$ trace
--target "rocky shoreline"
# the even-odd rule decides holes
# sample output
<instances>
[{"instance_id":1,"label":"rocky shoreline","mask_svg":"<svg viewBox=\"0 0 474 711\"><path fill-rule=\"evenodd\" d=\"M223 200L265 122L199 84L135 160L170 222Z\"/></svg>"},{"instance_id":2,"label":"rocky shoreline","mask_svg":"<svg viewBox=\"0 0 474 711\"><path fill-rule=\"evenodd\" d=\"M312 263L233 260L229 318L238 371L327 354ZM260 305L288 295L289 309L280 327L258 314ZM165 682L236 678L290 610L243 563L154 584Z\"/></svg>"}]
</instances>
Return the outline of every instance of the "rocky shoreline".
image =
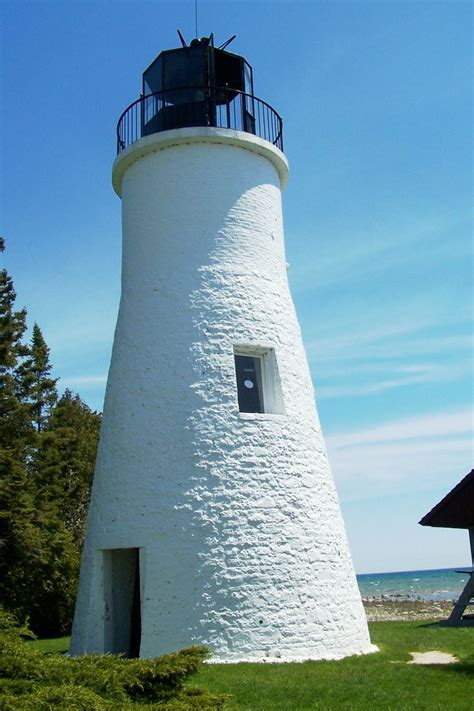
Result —
<instances>
[{"instance_id":1,"label":"rocky shoreline","mask_svg":"<svg viewBox=\"0 0 474 711\"><path fill-rule=\"evenodd\" d=\"M397 599L382 596L377 598L363 599L364 608L369 622L378 621L429 620L435 621L447 619L452 610L453 602L444 600L432 602L419 599Z\"/></svg>"}]
</instances>

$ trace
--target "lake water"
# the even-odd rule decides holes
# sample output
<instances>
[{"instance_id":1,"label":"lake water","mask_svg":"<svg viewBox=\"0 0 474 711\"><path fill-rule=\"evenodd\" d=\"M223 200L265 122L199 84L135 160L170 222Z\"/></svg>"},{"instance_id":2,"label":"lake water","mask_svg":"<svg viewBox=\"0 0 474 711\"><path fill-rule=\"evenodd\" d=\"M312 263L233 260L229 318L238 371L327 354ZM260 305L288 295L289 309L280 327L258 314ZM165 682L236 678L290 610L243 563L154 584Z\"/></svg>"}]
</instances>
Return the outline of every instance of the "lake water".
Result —
<instances>
[{"instance_id":1,"label":"lake water","mask_svg":"<svg viewBox=\"0 0 474 711\"><path fill-rule=\"evenodd\" d=\"M395 599L419 599L431 601L444 600L453 600L458 598L468 579L468 575L456 573L457 568L395 572L390 573L368 574L357 575L357 579L362 598L378 598L383 596ZM461 566L457 569L470 569Z\"/></svg>"}]
</instances>

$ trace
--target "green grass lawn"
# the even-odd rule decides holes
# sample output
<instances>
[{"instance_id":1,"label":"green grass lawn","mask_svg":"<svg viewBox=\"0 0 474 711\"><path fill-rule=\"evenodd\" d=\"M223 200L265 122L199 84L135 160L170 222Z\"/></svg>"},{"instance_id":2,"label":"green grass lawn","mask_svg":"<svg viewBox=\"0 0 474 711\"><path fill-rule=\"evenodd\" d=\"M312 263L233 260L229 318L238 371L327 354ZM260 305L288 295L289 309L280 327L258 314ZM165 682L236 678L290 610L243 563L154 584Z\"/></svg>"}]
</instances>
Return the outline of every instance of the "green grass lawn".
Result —
<instances>
[{"instance_id":1,"label":"green grass lawn","mask_svg":"<svg viewBox=\"0 0 474 711\"><path fill-rule=\"evenodd\" d=\"M50 639L46 639L31 641L27 641L26 644L40 651L47 653L59 653L63 654L69 650L70 641L70 637L62 637L60 638Z\"/></svg>"},{"instance_id":2,"label":"green grass lawn","mask_svg":"<svg viewBox=\"0 0 474 711\"><path fill-rule=\"evenodd\" d=\"M379 646L381 653L349 658L335 662L307 662L299 664L248 664L209 666L192 680L214 692L221 691L232 695L228 709L260 711L301 711L307 709L365 711L418 711L451 710L474 711L474 629L451 629L425 625L418 622L382 622L370 624L372 641ZM452 653L461 660L455 665L424 667L405 664L410 659L409 652L438 650Z\"/></svg>"},{"instance_id":3,"label":"green grass lawn","mask_svg":"<svg viewBox=\"0 0 474 711\"><path fill-rule=\"evenodd\" d=\"M208 665L194 677L190 685L204 687L212 692L230 694L231 698L226 706L229 710L268 711L338 710L363 711L474 711L474 628L450 629L418 622L380 622L370 624L372 641L380 647L380 653L333 662L307 662L299 664L252 664ZM453 653L461 661L452 665L426 666L406 665L410 652L436 650ZM33 643L45 651L64 651L68 640L64 638L60 640L45 640Z\"/></svg>"}]
</instances>

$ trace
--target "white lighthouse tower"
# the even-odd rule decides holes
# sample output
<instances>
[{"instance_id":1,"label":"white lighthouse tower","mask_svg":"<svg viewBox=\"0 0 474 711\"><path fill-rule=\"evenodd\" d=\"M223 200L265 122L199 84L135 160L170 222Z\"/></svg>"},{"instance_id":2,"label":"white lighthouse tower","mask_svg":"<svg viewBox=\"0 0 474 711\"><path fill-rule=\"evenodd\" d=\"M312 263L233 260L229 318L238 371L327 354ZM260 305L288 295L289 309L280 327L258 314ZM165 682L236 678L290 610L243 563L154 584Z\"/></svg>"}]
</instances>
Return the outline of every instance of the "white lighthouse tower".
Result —
<instances>
[{"instance_id":1,"label":"white lighthouse tower","mask_svg":"<svg viewBox=\"0 0 474 711\"><path fill-rule=\"evenodd\" d=\"M143 74L143 95L123 113L118 125L118 155L113 168L113 186L122 200L123 220L122 292L107 389L72 638L71 653L120 652L130 656L152 657L198 643L208 645L216 661L323 659L372 651L316 408L311 380L287 278L280 193L287 180L288 164L283 152L281 119L271 107L254 95L252 69L244 58L214 46L212 36L160 54Z\"/></svg>"}]
</instances>

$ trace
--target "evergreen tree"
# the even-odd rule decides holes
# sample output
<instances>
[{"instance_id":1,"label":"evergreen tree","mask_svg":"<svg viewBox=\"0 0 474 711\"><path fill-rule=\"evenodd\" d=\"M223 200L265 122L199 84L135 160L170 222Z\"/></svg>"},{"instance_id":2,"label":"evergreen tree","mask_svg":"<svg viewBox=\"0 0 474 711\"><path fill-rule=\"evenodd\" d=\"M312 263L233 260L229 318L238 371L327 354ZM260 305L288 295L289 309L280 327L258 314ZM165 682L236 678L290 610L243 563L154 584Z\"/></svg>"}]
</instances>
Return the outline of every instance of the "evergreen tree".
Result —
<instances>
[{"instance_id":1,"label":"evergreen tree","mask_svg":"<svg viewBox=\"0 0 474 711\"><path fill-rule=\"evenodd\" d=\"M4 268L0 273L0 601L12 609L16 609L16 597L22 592L17 587L19 573L24 567L23 559L25 550L32 550L34 542L21 540L28 538L30 530L29 523L35 521L34 499L27 464L31 457L34 435L28 406L20 401L17 395L16 369L26 351L21 339L26 329L26 309L14 310L16 297L12 280ZM4 241L0 238L0 251L4 252Z\"/></svg>"},{"instance_id":2,"label":"evergreen tree","mask_svg":"<svg viewBox=\"0 0 474 711\"><path fill-rule=\"evenodd\" d=\"M34 325L30 347L25 346L22 339L26 330L26 310L15 310L16 297L12 280L5 269L0 274L0 603L21 618L29 618L32 629L39 635L66 634L71 625L80 560L80 549L94 461L100 417L89 410L79 397L67 392L57 404L56 380L52 378L49 351L38 325ZM4 250L4 242L0 240L0 251Z\"/></svg>"},{"instance_id":3,"label":"evergreen tree","mask_svg":"<svg viewBox=\"0 0 474 711\"><path fill-rule=\"evenodd\" d=\"M70 630L80 567L80 559L94 467L101 417L93 411L76 395L67 390L54 406L47 422L37 437L38 446L32 464L36 486L37 545L42 554L29 569L34 569L36 576L34 600L30 601L28 610L31 628L39 635L65 634ZM33 579L30 572L30 584Z\"/></svg>"},{"instance_id":4,"label":"evergreen tree","mask_svg":"<svg viewBox=\"0 0 474 711\"><path fill-rule=\"evenodd\" d=\"M37 323L35 323L33 329L31 343L26 357L18 367L16 374L19 385L18 394L21 400L29 403L33 423L37 432L41 432L46 424L52 407L57 400L56 379L51 378L52 366L49 359L50 350Z\"/></svg>"},{"instance_id":5,"label":"evergreen tree","mask_svg":"<svg viewBox=\"0 0 474 711\"><path fill-rule=\"evenodd\" d=\"M94 470L101 420L100 414L94 412L77 396L67 389L53 408L46 428L43 432L38 461L38 480L43 491L43 497L60 501L61 516L67 528L72 534L77 546L82 547L87 513Z\"/></svg>"},{"instance_id":6,"label":"evergreen tree","mask_svg":"<svg viewBox=\"0 0 474 711\"><path fill-rule=\"evenodd\" d=\"M71 625L79 570L80 556L100 425L100 415L91 411L79 397L67 390L58 401L55 380L51 375L50 352L38 325L34 325L30 346L25 345L22 340L26 330L26 310L15 310L15 293L12 280L5 269L0 274L0 603L21 618L29 618L32 629L39 635L67 634ZM0 239L0 251L4 250L4 242Z\"/></svg>"},{"instance_id":7,"label":"evergreen tree","mask_svg":"<svg viewBox=\"0 0 474 711\"><path fill-rule=\"evenodd\" d=\"M15 370L20 358L25 355L26 349L22 342L22 338L26 329L26 309L15 311L14 307L16 296L12 279L4 268L0 272L0 446L2 450L2 456L22 456L22 452L12 453L16 449L25 444L24 439L28 440L28 434L31 430L28 409L22 404L17 396L17 388ZM3 238L0 238L0 252L4 251L5 247Z\"/></svg>"},{"instance_id":8,"label":"evergreen tree","mask_svg":"<svg viewBox=\"0 0 474 711\"><path fill-rule=\"evenodd\" d=\"M0 519L7 534L1 547L0 564L0 602L8 610L13 611L21 620L28 620L35 633L41 636L51 636L68 633L71 625L81 552L73 539L72 533L67 529L59 514L58 505L47 506L32 495L30 488L30 475L20 462L10 460L4 470L4 477L1 483L0 508Z\"/></svg>"}]
</instances>

